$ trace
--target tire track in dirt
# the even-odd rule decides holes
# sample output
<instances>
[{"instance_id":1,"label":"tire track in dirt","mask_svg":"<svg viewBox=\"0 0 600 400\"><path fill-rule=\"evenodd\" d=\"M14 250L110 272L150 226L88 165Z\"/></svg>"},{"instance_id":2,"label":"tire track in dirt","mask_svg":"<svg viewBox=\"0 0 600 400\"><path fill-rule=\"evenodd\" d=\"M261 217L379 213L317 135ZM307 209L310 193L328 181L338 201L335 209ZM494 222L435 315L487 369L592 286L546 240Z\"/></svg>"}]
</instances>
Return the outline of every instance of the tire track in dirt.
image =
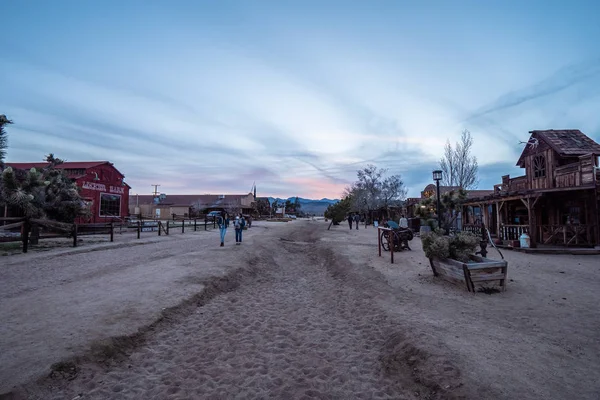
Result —
<instances>
[{"instance_id":1,"label":"tire track in dirt","mask_svg":"<svg viewBox=\"0 0 600 400\"><path fill-rule=\"evenodd\" d=\"M133 336L113 339L95 346L88 355L57 366L55 376L23 389L17 394L31 398L57 399L72 398L80 394L86 399L120 398L124 399L227 398L353 398L376 399L459 398L460 375L457 369L442 358L433 356L411 343L407 328L389 318L377 302L397 300L383 279L371 267L358 270L323 244L318 243L320 226L309 225L297 227L284 241L271 240L250 250L247 266L230 275L210 280L205 291L184 303L165 311L160 319ZM77 376L68 381L73 367Z\"/></svg>"}]
</instances>

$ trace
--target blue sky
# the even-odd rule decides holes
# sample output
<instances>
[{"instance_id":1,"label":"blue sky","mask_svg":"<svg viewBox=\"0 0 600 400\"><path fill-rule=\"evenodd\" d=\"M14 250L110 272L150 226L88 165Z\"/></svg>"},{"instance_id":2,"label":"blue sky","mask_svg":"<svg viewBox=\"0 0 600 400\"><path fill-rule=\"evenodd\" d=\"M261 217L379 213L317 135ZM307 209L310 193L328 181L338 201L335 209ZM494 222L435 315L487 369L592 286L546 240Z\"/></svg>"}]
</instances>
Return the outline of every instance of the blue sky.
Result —
<instances>
[{"instance_id":1,"label":"blue sky","mask_svg":"<svg viewBox=\"0 0 600 400\"><path fill-rule=\"evenodd\" d=\"M515 163L530 130L576 128L600 142L600 3L589 1L293 1L12 1L3 2L0 67L0 111L16 122L9 129L8 161L37 161L50 152L71 161L110 160L124 173L133 193L150 194L155 183L167 194L248 192L256 180L259 195L321 197L339 197L344 186L354 180L357 169L369 162L402 175L413 197L429 182L448 138L454 143L464 128L471 130L480 167L480 189L491 188L505 174L520 175Z\"/></svg>"}]
</instances>

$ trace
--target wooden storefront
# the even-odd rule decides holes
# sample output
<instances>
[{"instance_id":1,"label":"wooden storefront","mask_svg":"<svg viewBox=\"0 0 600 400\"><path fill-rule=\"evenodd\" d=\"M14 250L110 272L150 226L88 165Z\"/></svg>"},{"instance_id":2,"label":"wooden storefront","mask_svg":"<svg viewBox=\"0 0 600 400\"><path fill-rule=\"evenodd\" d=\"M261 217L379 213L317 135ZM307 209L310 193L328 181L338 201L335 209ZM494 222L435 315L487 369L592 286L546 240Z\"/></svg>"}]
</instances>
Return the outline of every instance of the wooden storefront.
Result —
<instances>
[{"instance_id":1,"label":"wooden storefront","mask_svg":"<svg viewBox=\"0 0 600 400\"><path fill-rule=\"evenodd\" d=\"M522 233L530 235L532 247L537 245L566 246L591 246L600 245L599 213L600 175L598 156L600 152L600 145L578 130L548 130L546 131L531 131L531 136L516 165L525 169L525 176L513 178L507 175L502 177L502 183L495 186L493 195L471 199L463 205L463 215L465 215L465 227L476 226L475 208L481 209L480 218L498 238L505 242L518 240Z\"/></svg>"}]
</instances>

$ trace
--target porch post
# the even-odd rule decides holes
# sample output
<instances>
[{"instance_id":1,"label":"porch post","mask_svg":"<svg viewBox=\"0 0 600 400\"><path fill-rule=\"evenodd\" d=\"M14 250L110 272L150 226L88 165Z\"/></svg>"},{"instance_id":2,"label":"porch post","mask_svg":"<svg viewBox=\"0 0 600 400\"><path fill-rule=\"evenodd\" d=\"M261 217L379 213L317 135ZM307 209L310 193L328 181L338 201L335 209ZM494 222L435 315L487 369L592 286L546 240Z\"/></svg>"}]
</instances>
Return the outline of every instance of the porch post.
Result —
<instances>
[{"instance_id":1,"label":"porch post","mask_svg":"<svg viewBox=\"0 0 600 400\"><path fill-rule=\"evenodd\" d=\"M503 200L502 202L498 201L497 203L496 201L496 206L497 226L497 236L500 240L501 236L501 231L500 233L501 226L501 222L500 218L501 214L500 212L504 204Z\"/></svg>"},{"instance_id":2,"label":"porch post","mask_svg":"<svg viewBox=\"0 0 600 400\"><path fill-rule=\"evenodd\" d=\"M536 232L537 225L535 209L536 204L540 197L536 197L532 202L530 197L526 200L529 205L528 210L529 217L530 215L529 222L530 235L531 243L531 247L533 248L537 247L537 230Z\"/></svg>"}]
</instances>

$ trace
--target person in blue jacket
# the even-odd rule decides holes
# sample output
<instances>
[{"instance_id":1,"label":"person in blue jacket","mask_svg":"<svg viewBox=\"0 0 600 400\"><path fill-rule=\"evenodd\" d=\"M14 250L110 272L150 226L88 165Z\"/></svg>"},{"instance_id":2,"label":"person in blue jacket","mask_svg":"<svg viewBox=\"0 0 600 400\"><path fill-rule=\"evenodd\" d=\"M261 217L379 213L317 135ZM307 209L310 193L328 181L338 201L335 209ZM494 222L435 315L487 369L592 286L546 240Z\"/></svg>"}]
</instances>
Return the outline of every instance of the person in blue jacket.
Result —
<instances>
[{"instance_id":1,"label":"person in blue jacket","mask_svg":"<svg viewBox=\"0 0 600 400\"><path fill-rule=\"evenodd\" d=\"M220 232L220 237L221 241L220 243L220 247L224 247L224 241L226 233L227 228L229 225L229 217L227 213L222 213L218 218L218 224Z\"/></svg>"}]
</instances>

